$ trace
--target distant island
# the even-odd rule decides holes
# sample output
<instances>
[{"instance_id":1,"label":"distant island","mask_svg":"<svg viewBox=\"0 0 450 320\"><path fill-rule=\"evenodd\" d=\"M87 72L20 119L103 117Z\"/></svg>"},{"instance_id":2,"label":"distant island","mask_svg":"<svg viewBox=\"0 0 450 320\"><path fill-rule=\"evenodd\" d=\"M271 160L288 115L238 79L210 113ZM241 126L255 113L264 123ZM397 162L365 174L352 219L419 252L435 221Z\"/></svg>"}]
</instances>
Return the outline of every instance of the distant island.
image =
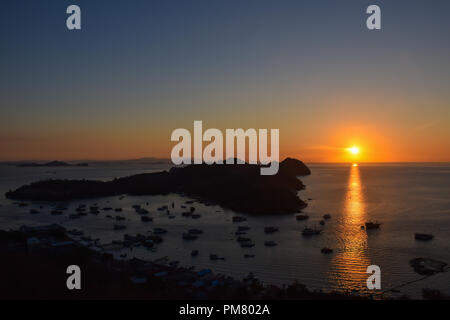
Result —
<instances>
[{"instance_id":1,"label":"distant island","mask_svg":"<svg viewBox=\"0 0 450 320\"><path fill-rule=\"evenodd\" d=\"M37 163L33 162L17 164L16 166L19 167L69 167L73 166L82 167L87 167L88 165L89 164L85 163L72 164L60 161L50 161L52 162L42 163Z\"/></svg>"},{"instance_id":2,"label":"distant island","mask_svg":"<svg viewBox=\"0 0 450 320\"><path fill-rule=\"evenodd\" d=\"M74 180L44 180L25 185L16 190L7 192L5 196L11 199L45 201L66 201L78 199L104 197L124 194L137 195L153 195L173 193L183 194L207 203L214 203L238 212L256 214L295 213L306 207L306 203L297 196L297 192L305 187L297 177L311 174L310 169L302 162L293 158L288 158L280 163L278 174L271 176L260 176L260 165L243 164L225 165L212 164L190 165L182 167L174 167L167 171L139 174L108 181Z\"/></svg>"}]
</instances>

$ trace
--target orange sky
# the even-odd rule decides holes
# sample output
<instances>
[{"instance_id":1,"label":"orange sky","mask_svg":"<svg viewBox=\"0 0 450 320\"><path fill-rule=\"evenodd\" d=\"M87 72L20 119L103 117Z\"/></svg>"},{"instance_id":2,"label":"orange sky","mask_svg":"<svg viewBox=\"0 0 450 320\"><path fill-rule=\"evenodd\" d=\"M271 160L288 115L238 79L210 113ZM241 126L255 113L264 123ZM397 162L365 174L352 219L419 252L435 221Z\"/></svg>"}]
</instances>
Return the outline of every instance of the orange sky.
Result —
<instances>
[{"instance_id":1,"label":"orange sky","mask_svg":"<svg viewBox=\"0 0 450 320\"><path fill-rule=\"evenodd\" d=\"M280 159L288 156L311 162L450 162L450 20L448 16L450 2L439 6L407 2L408 10L398 0L384 3L383 30L370 31L365 27L365 6L356 1L305 2L300 1L276 2L217 1L161 3L144 2L139 7L120 1L110 1L106 12L100 1L83 4L85 12L94 12L88 28L76 33L67 33L56 3L49 2L27 11L27 4L6 5L3 13L1 74L0 83L0 161L23 160L100 160L151 157L169 158L173 144L170 140L171 132L179 127L193 130L193 120L202 120L205 128L280 129ZM345 149L354 145L360 146L360 154L352 155ZM414 36L411 35L411 21L414 21Z\"/></svg>"}]
</instances>

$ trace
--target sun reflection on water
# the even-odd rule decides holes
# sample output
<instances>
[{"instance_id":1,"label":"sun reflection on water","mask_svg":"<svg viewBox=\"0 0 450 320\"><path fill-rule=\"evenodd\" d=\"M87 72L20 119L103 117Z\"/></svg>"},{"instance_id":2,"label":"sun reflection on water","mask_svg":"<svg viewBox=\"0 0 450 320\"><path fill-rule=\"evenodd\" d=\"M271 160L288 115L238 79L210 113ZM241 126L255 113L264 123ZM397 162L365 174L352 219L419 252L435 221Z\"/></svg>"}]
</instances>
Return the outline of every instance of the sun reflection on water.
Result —
<instances>
[{"instance_id":1,"label":"sun reflection on water","mask_svg":"<svg viewBox=\"0 0 450 320\"><path fill-rule=\"evenodd\" d=\"M335 289L352 291L353 290L362 290L366 289L366 280L368 276L365 271L370 264L367 249L367 235L365 231L361 229L366 219L366 212L364 194L360 174L360 168L357 164L353 164L350 168L348 183L344 201L342 218L337 227L337 235L339 248L333 259L331 277L337 288Z\"/></svg>"}]
</instances>

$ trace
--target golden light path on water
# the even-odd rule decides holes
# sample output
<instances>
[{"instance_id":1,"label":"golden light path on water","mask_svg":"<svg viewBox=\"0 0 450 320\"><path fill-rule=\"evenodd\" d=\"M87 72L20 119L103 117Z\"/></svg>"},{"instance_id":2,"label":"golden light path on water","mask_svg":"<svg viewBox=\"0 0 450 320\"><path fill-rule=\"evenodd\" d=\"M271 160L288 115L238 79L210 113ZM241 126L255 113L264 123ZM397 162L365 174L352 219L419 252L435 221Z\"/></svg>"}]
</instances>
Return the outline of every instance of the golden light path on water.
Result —
<instances>
[{"instance_id":1,"label":"golden light path on water","mask_svg":"<svg viewBox=\"0 0 450 320\"><path fill-rule=\"evenodd\" d=\"M371 264L368 257L367 234L361 227L366 221L366 212L364 195L359 166L354 163L350 168L348 183L343 204L341 220L338 225L337 236L339 248L336 253L333 259L332 264L331 280L335 283L336 289L349 291L366 289L366 280L369 275L366 272L367 267Z\"/></svg>"}]
</instances>

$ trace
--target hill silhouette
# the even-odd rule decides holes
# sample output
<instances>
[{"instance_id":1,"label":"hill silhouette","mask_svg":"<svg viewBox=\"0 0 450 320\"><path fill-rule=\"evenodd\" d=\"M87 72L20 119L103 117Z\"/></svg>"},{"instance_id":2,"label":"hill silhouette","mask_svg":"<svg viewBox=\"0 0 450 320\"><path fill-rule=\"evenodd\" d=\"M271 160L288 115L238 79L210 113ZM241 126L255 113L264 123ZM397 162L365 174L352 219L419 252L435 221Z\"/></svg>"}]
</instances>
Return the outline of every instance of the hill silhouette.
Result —
<instances>
[{"instance_id":1,"label":"hill silhouette","mask_svg":"<svg viewBox=\"0 0 450 320\"><path fill-rule=\"evenodd\" d=\"M60 201L110 196L122 194L141 195L152 195L174 193L182 193L188 196L210 203L215 203L235 211L252 214L296 213L307 205L298 197L297 192L305 187L297 177L311 174L309 168L302 162L295 159L288 158L280 163L278 175L264 176L260 175L260 165L243 164L223 165L214 164L210 165L203 164L174 167L167 171L134 175L108 181L70 180L47 180L35 182L21 187L14 191L10 191L5 194L7 198L22 200Z\"/></svg>"},{"instance_id":2,"label":"hill silhouette","mask_svg":"<svg viewBox=\"0 0 450 320\"><path fill-rule=\"evenodd\" d=\"M88 164L86 163L71 164L66 162L58 161L54 160L56 161L53 161L45 163L35 163L37 162L24 163L18 164L17 167L61 167L80 166L88 166Z\"/></svg>"}]
</instances>

